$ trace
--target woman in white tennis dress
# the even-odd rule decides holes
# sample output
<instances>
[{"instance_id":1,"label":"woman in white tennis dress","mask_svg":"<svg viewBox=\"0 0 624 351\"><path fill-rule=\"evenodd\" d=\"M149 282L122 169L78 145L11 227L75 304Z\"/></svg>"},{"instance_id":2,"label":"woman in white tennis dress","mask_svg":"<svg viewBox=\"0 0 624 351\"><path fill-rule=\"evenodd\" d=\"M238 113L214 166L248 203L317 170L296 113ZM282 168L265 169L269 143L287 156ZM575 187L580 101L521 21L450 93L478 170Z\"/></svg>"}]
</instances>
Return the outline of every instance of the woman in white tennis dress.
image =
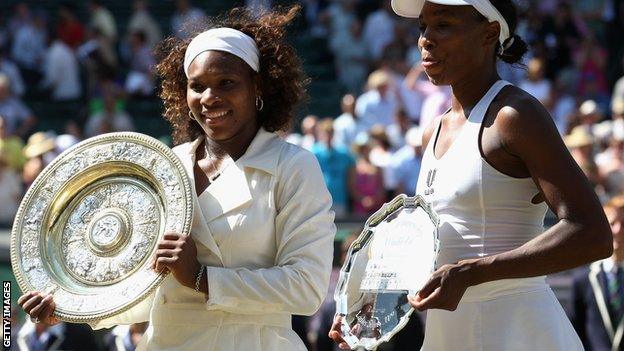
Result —
<instances>
[{"instance_id":1,"label":"woman in white tennis dress","mask_svg":"<svg viewBox=\"0 0 624 351\"><path fill-rule=\"evenodd\" d=\"M392 0L393 9L400 15L419 18L421 32L419 42L424 70L433 84L452 86L452 107L428 126L423 135L424 154L416 192L430 202L440 218L440 255L436 269L429 281L410 302L418 310L428 310L423 351L490 350L494 351L531 350L567 351L582 350L583 346L545 280L545 275L608 257L612 250L609 226L594 192L565 147L551 118L541 104L527 93L500 79L496 69L497 59L510 63L519 62L528 47L514 32L516 25L515 8L511 0ZM545 232L543 228L544 214L549 206L560 221ZM329 334L345 348L337 329Z\"/></svg>"}]
</instances>

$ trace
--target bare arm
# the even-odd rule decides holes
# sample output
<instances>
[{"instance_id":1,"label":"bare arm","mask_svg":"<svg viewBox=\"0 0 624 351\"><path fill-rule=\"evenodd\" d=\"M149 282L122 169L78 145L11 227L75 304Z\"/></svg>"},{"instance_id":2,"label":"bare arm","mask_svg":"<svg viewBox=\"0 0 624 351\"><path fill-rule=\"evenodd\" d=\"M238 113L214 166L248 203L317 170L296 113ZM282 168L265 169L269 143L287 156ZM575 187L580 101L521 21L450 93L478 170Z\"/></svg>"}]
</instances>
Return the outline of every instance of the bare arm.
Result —
<instances>
[{"instance_id":1,"label":"bare arm","mask_svg":"<svg viewBox=\"0 0 624 351\"><path fill-rule=\"evenodd\" d=\"M539 104L521 103L502 109L499 113L502 124L502 138L504 145L509 152L517 156L523 161L550 208L560 221L543 233L519 248L474 262L475 270L474 283L500 279L544 275L579 266L609 256L612 250L612 242L610 228L595 193L580 169L569 154L547 112Z\"/></svg>"},{"instance_id":2,"label":"bare arm","mask_svg":"<svg viewBox=\"0 0 624 351\"><path fill-rule=\"evenodd\" d=\"M557 215L559 222L537 237L516 249L488 257L461 261L457 264L445 265L435 272L429 282L411 302L418 309L438 308L454 310L468 286L501 279L530 277L544 275L568 269L610 256L612 249L610 229L595 193L563 144L550 117L541 105L534 100L522 98L499 111L497 118L497 128L506 151L522 160L551 210Z\"/></svg>"}]
</instances>

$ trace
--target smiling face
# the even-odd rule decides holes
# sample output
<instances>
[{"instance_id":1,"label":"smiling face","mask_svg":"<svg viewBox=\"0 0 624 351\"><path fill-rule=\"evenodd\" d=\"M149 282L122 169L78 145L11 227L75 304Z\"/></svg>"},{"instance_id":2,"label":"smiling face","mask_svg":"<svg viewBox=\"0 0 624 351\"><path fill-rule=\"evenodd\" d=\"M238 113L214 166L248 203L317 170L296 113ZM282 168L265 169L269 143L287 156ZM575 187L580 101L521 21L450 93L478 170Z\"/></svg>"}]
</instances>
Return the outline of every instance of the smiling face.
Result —
<instances>
[{"instance_id":1,"label":"smiling face","mask_svg":"<svg viewBox=\"0 0 624 351\"><path fill-rule=\"evenodd\" d=\"M218 142L233 142L251 140L257 131L259 126L255 104L255 100L259 93L254 72L246 63L237 57L228 53L216 51L206 51L197 56L190 65L188 70L187 103L199 124L209 139Z\"/></svg>"},{"instance_id":2,"label":"smiling face","mask_svg":"<svg viewBox=\"0 0 624 351\"><path fill-rule=\"evenodd\" d=\"M422 65L431 82L437 85L450 85L478 72L485 65L494 63L494 49L498 36L498 23L490 23L486 20L471 6L454 6L442 5L426 2L419 17L420 27L420 35L418 43L422 56Z\"/></svg>"}]
</instances>

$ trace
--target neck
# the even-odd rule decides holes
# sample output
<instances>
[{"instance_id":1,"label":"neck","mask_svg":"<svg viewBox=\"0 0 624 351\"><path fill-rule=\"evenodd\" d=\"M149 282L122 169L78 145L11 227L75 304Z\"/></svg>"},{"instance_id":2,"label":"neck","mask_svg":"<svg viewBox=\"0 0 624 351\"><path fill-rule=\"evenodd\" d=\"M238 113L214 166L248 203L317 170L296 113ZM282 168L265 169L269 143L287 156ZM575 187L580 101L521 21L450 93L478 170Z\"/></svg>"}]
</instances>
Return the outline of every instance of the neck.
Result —
<instances>
[{"instance_id":1,"label":"neck","mask_svg":"<svg viewBox=\"0 0 624 351\"><path fill-rule=\"evenodd\" d=\"M624 262L624 247L622 248L620 248L614 249L613 253L611 257L612 260L617 263Z\"/></svg>"},{"instance_id":2,"label":"neck","mask_svg":"<svg viewBox=\"0 0 624 351\"><path fill-rule=\"evenodd\" d=\"M452 110L457 113L462 113L465 111L470 111L486 93L491 86L500 78L493 63L492 65L487 65L488 69L484 70L473 70L467 77L451 85L452 89ZM465 117L468 118L469 113L465 113Z\"/></svg>"},{"instance_id":3,"label":"neck","mask_svg":"<svg viewBox=\"0 0 624 351\"><path fill-rule=\"evenodd\" d=\"M206 145L210 154L214 157L221 159L227 155L235 161L244 155L247 149L256 135L260 127L256 125L251 128L246 129L242 131L237 135L227 140L212 140L206 136Z\"/></svg>"}]
</instances>

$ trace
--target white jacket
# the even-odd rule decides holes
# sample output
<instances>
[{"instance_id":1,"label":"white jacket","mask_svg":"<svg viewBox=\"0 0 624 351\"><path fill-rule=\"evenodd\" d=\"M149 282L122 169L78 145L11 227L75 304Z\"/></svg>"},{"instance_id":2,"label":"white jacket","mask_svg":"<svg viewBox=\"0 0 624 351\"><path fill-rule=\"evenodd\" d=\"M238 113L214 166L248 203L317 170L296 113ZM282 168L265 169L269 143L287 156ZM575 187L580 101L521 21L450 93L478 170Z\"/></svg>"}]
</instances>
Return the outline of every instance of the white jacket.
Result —
<instances>
[{"instance_id":1,"label":"white jacket","mask_svg":"<svg viewBox=\"0 0 624 351\"><path fill-rule=\"evenodd\" d=\"M333 243L335 231L330 195L324 183L318 162L311 153L284 141L275 134L261 129L243 156L235 162L229 159L221 175L199 197L194 195L194 214L191 234L197 244L199 262L207 266L209 297L181 285L170 274L153 296L123 314L98 323L95 328L150 320L150 325L139 348L153 350L176 350L279 351L306 350L303 344L291 327L291 314L311 315L318 309L326 294L331 270ZM201 143L201 138L191 143L185 143L174 148L192 181L195 150Z\"/></svg>"}]
</instances>

